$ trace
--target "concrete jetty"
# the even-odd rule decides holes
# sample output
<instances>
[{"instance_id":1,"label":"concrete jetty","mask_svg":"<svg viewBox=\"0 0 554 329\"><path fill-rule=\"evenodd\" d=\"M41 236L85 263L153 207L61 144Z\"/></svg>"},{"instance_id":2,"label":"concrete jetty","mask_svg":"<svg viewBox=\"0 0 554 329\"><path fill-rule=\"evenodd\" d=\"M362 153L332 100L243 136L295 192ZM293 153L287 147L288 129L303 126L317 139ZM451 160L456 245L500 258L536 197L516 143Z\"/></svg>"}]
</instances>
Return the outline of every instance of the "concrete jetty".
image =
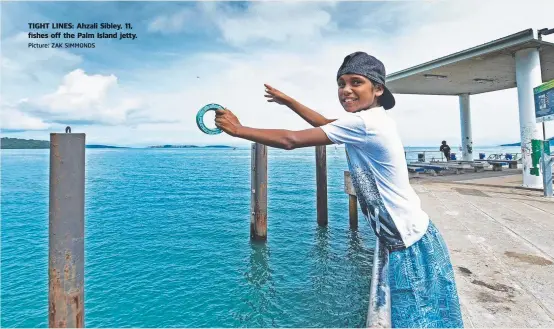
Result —
<instances>
[{"instance_id":1,"label":"concrete jetty","mask_svg":"<svg viewBox=\"0 0 554 329\"><path fill-rule=\"evenodd\" d=\"M522 189L521 169L500 172L468 173L463 175L427 176L410 178L412 185L420 197L424 208L445 238L452 259L466 327L554 327L554 200L544 197L542 190Z\"/></svg>"}]
</instances>

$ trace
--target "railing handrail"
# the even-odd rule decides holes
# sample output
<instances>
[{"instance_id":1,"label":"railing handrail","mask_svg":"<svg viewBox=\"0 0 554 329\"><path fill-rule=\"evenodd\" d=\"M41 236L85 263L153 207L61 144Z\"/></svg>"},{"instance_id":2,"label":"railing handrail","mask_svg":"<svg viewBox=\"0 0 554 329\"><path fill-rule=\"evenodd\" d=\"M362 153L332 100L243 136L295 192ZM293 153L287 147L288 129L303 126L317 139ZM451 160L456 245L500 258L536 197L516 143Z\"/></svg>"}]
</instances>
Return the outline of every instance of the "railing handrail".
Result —
<instances>
[{"instance_id":1,"label":"railing handrail","mask_svg":"<svg viewBox=\"0 0 554 329\"><path fill-rule=\"evenodd\" d=\"M489 160L502 160L511 161L506 159L506 154L510 154L512 158L512 161L520 161L522 158L522 153L520 152L506 152L504 153L495 153L489 154L489 156L485 158L480 160L484 161ZM441 154L441 159L442 161L445 157L443 152L434 150L412 150L408 151L404 151L405 155L415 153L424 155L424 159L427 153L433 153L433 154L437 153ZM435 157L432 157L430 161L432 161L430 162L436 161ZM456 154L456 151L451 153ZM485 153L483 152L477 152L480 153Z\"/></svg>"}]
</instances>

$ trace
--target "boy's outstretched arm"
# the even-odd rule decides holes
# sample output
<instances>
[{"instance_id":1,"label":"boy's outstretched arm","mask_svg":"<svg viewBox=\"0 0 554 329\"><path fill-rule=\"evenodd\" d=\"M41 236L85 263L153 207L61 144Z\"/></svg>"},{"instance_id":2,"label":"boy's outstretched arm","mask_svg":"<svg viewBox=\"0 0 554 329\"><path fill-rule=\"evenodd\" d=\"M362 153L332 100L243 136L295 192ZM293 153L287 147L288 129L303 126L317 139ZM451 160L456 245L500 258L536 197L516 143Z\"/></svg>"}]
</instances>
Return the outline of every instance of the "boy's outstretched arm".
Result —
<instances>
[{"instance_id":1,"label":"boy's outstretched arm","mask_svg":"<svg viewBox=\"0 0 554 329\"><path fill-rule=\"evenodd\" d=\"M229 110L216 110L216 126L230 135L236 137L241 138L273 147L290 150L296 148L323 145L328 145L333 144L328 138L324 131L320 128L313 128L299 131L295 131L280 129L260 129L242 126L234 114Z\"/></svg>"},{"instance_id":2,"label":"boy's outstretched arm","mask_svg":"<svg viewBox=\"0 0 554 329\"><path fill-rule=\"evenodd\" d=\"M331 122L335 121L337 119L328 119L319 113L309 108L295 100L291 98L286 104L286 105L310 124L315 127L319 127Z\"/></svg>"},{"instance_id":3,"label":"boy's outstretched arm","mask_svg":"<svg viewBox=\"0 0 554 329\"><path fill-rule=\"evenodd\" d=\"M328 119L319 113L305 106L289 96L274 88L267 84L263 84L266 88L266 93L265 97L269 98L267 102L274 102L280 104L285 105L291 109L300 116L306 121L310 124L315 127L319 127L331 122L335 121L337 119Z\"/></svg>"}]
</instances>

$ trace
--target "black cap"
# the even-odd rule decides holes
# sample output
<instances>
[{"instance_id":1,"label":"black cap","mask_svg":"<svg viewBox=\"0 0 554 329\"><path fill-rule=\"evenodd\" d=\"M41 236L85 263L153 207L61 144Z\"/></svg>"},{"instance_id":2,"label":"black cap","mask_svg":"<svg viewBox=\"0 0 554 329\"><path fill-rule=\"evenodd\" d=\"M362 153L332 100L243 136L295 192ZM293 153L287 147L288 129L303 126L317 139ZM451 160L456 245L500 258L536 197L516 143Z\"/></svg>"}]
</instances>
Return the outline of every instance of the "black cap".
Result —
<instances>
[{"instance_id":1,"label":"black cap","mask_svg":"<svg viewBox=\"0 0 554 329\"><path fill-rule=\"evenodd\" d=\"M343 74L355 74L364 76L376 83L383 85L384 89L383 93L379 98L379 102L387 111L395 106L395 98L385 84L386 73L384 64L374 57L364 52L355 52L345 57L343 63L339 69L337 75L337 81Z\"/></svg>"}]
</instances>

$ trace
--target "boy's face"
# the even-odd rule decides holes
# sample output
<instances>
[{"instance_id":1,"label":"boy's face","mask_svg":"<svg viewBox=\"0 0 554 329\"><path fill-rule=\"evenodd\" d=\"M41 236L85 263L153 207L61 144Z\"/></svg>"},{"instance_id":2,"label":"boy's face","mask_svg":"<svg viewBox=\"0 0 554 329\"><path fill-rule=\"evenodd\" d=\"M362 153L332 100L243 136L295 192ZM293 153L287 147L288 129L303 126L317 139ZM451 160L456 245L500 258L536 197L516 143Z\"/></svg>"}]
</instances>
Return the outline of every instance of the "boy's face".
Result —
<instances>
[{"instance_id":1,"label":"boy's face","mask_svg":"<svg viewBox=\"0 0 554 329\"><path fill-rule=\"evenodd\" d=\"M377 105L377 97L382 95L384 90L381 86L374 87L371 81L364 76L353 74L344 74L338 80L338 96L342 106L348 112L352 113L374 107Z\"/></svg>"}]
</instances>

